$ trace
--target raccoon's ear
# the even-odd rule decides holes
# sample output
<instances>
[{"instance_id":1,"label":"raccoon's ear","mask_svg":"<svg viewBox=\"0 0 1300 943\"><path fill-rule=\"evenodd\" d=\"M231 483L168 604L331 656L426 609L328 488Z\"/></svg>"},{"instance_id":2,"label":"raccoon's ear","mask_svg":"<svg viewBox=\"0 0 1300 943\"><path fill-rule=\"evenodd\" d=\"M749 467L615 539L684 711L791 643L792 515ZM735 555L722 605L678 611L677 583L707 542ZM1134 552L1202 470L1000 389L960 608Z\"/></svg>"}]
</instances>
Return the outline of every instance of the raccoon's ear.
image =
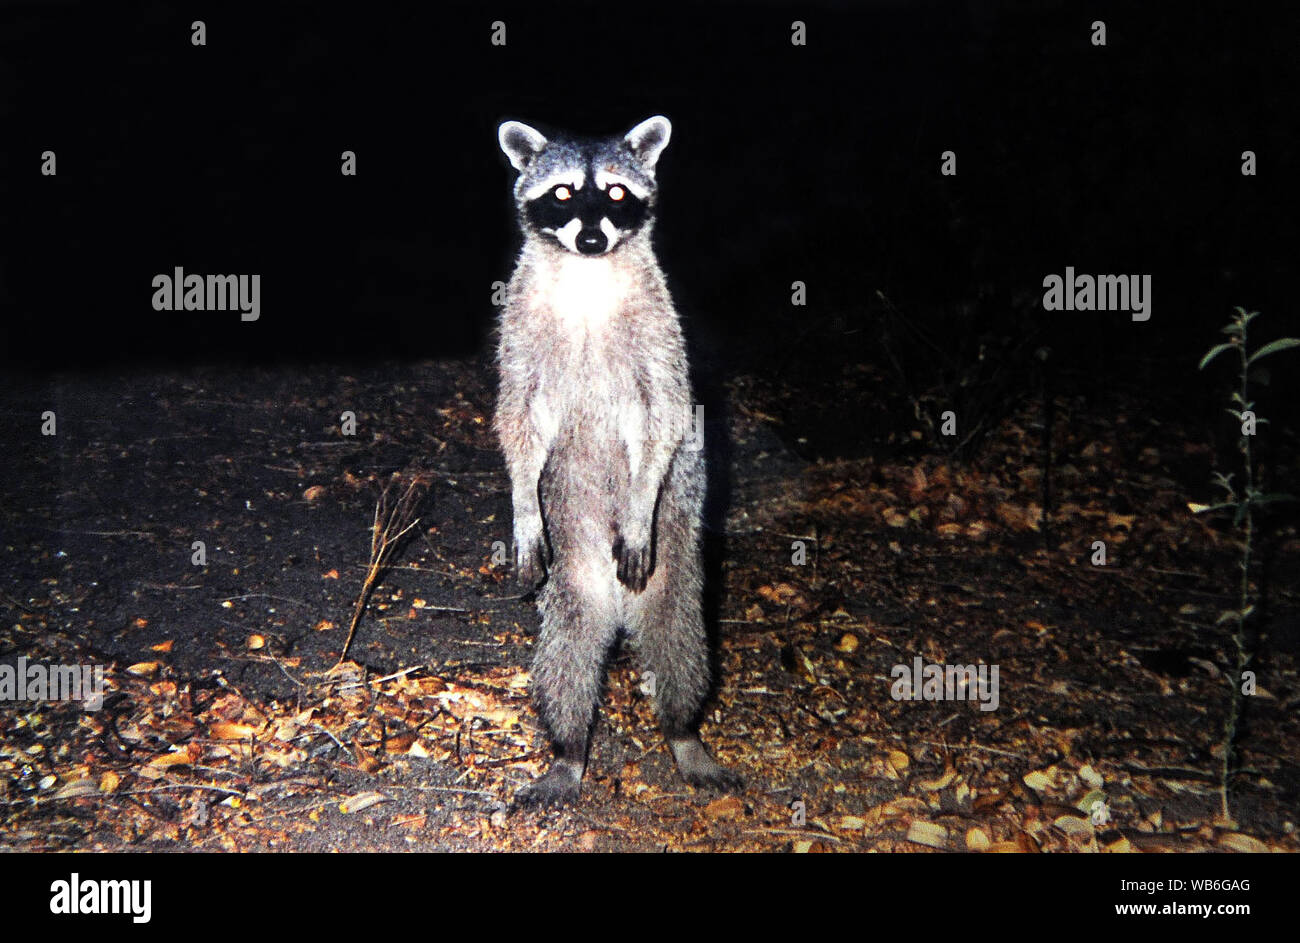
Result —
<instances>
[{"instance_id":1,"label":"raccoon's ear","mask_svg":"<svg viewBox=\"0 0 1300 943\"><path fill-rule=\"evenodd\" d=\"M507 121L500 125L498 133L500 147L517 170L523 171L531 161L548 143L546 137L532 127L516 121Z\"/></svg>"},{"instance_id":2,"label":"raccoon's ear","mask_svg":"<svg viewBox=\"0 0 1300 943\"><path fill-rule=\"evenodd\" d=\"M671 131L671 124L665 116L655 116L642 122L626 134L625 140L635 155L648 171L653 171L660 155L669 142Z\"/></svg>"}]
</instances>

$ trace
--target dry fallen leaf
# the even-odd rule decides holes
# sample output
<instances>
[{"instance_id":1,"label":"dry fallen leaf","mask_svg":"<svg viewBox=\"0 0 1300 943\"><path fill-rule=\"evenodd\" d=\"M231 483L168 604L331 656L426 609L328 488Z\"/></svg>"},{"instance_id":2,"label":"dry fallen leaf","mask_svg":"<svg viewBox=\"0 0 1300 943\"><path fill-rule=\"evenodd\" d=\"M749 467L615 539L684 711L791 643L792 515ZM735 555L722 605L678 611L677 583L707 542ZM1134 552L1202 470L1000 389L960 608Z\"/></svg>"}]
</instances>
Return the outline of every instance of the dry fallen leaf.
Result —
<instances>
[{"instance_id":1,"label":"dry fallen leaf","mask_svg":"<svg viewBox=\"0 0 1300 943\"><path fill-rule=\"evenodd\" d=\"M287 720L280 720L276 725L271 734L271 739L287 743L292 741L298 734L300 730L299 724L293 720L285 719Z\"/></svg>"},{"instance_id":2,"label":"dry fallen leaf","mask_svg":"<svg viewBox=\"0 0 1300 943\"><path fill-rule=\"evenodd\" d=\"M1054 820L1053 824L1068 835L1082 835L1091 836L1095 832L1089 819L1070 815L1061 815Z\"/></svg>"},{"instance_id":3,"label":"dry fallen leaf","mask_svg":"<svg viewBox=\"0 0 1300 943\"><path fill-rule=\"evenodd\" d=\"M372 791L368 791L352 795L343 800L339 805L340 811L345 814L354 814L381 802L386 801L388 797L381 793Z\"/></svg>"},{"instance_id":4,"label":"dry fallen leaf","mask_svg":"<svg viewBox=\"0 0 1300 943\"><path fill-rule=\"evenodd\" d=\"M868 811L867 816L874 814L882 818L898 817L908 815L918 815L925 814L929 808L923 800L912 796L904 796L881 804Z\"/></svg>"},{"instance_id":5,"label":"dry fallen leaf","mask_svg":"<svg viewBox=\"0 0 1300 943\"><path fill-rule=\"evenodd\" d=\"M352 746L353 751L357 757L358 767L365 772L370 773L377 772L383 765L373 753L366 750L361 746L354 742Z\"/></svg>"},{"instance_id":6,"label":"dry fallen leaf","mask_svg":"<svg viewBox=\"0 0 1300 943\"><path fill-rule=\"evenodd\" d=\"M1242 833L1230 832L1222 835L1218 840L1219 845L1230 850L1243 853L1269 853L1269 847L1263 842L1251 836Z\"/></svg>"},{"instance_id":7,"label":"dry fallen leaf","mask_svg":"<svg viewBox=\"0 0 1300 943\"><path fill-rule=\"evenodd\" d=\"M1092 789L1101 789L1104 781L1102 776L1089 764L1080 768L1078 772L1079 777Z\"/></svg>"},{"instance_id":8,"label":"dry fallen leaf","mask_svg":"<svg viewBox=\"0 0 1300 943\"><path fill-rule=\"evenodd\" d=\"M908 841L934 848L943 849L948 848L948 833L947 829L936 823L920 820L916 820L911 823L906 837Z\"/></svg>"},{"instance_id":9,"label":"dry fallen leaf","mask_svg":"<svg viewBox=\"0 0 1300 943\"><path fill-rule=\"evenodd\" d=\"M414 733L408 731L393 735L387 738L384 743L384 748L387 753L394 754L404 754L409 753L410 749L415 742L416 738Z\"/></svg>"},{"instance_id":10,"label":"dry fallen leaf","mask_svg":"<svg viewBox=\"0 0 1300 943\"><path fill-rule=\"evenodd\" d=\"M185 747L181 747L172 752L158 756L149 761L147 766L155 769L159 769L179 765L190 765L198 758L199 749L197 744L190 744Z\"/></svg>"},{"instance_id":11,"label":"dry fallen leaf","mask_svg":"<svg viewBox=\"0 0 1300 943\"><path fill-rule=\"evenodd\" d=\"M916 786L922 790L933 791L938 791L947 787L957 777L957 772L953 766L949 764L943 773L937 778L929 780L920 780L916 781Z\"/></svg>"},{"instance_id":12,"label":"dry fallen leaf","mask_svg":"<svg viewBox=\"0 0 1300 943\"><path fill-rule=\"evenodd\" d=\"M67 783L61 787L54 793L53 798L59 799L80 797L99 794L99 785L92 779L81 779L76 781Z\"/></svg>"},{"instance_id":13,"label":"dry fallen leaf","mask_svg":"<svg viewBox=\"0 0 1300 943\"><path fill-rule=\"evenodd\" d=\"M704 811L706 815L716 820L734 820L744 813L744 802L737 796L725 796L709 802Z\"/></svg>"},{"instance_id":14,"label":"dry fallen leaf","mask_svg":"<svg viewBox=\"0 0 1300 943\"><path fill-rule=\"evenodd\" d=\"M248 739L254 736L257 728L241 723L220 722L212 724L209 728L209 733L213 739L224 740L237 740Z\"/></svg>"},{"instance_id":15,"label":"dry fallen leaf","mask_svg":"<svg viewBox=\"0 0 1300 943\"><path fill-rule=\"evenodd\" d=\"M1023 780L1026 785L1037 792L1043 792L1050 788L1052 784L1052 779L1045 771L1037 770L1024 775Z\"/></svg>"}]
</instances>

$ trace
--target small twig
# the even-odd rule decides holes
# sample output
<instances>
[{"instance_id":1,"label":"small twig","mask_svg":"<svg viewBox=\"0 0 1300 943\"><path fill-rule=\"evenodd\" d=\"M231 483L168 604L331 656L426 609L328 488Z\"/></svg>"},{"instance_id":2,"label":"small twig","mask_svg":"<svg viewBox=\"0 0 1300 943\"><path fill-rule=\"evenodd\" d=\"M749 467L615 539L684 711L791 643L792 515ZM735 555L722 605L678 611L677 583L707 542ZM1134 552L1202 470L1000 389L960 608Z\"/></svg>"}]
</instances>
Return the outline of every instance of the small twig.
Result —
<instances>
[{"instance_id":1,"label":"small twig","mask_svg":"<svg viewBox=\"0 0 1300 943\"><path fill-rule=\"evenodd\" d=\"M29 614L34 614L35 611L24 604L7 593L0 591L0 598L7 602L11 605Z\"/></svg>"},{"instance_id":2,"label":"small twig","mask_svg":"<svg viewBox=\"0 0 1300 943\"><path fill-rule=\"evenodd\" d=\"M336 666L345 662L367 602L396 547L403 537L417 525L420 519L411 516L419 502L423 481L417 476L407 486L400 499L391 507L389 486L385 486L376 504L372 521L370 558L366 576L354 610L347 636Z\"/></svg>"},{"instance_id":3,"label":"small twig","mask_svg":"<svg viewBox=\"0 0 1300 943\"><path fill-rule=\"evenodd\" d=\"M417 785L410 786L396 786L392 788L444 793L482 796L491 799L500 799L498 795L489 791L455 787L444 787Z\"/></svg>"},{"instance_id":4,"label":"small twig","mask_svg":"<svg viewBox=\"0 0 1300 943\"><path fill-rule=\"evenodd\" d=\"M292 676L278 659L277 659L272 655L270 659L287 679L291 681L299 690L305 686L302 682Z\"/></svg>"},{"instance_id":5,"label":"small twig","mask_svg":"<svg viewBox=\"0 0 1300 943\"><path fill-rule=\"evenodd\" d=\"M373 679L366 682L350 682L338 686L337 691L342 691L367 685L372 685L394 680L416 671L422 670L424 666L413 666L382 677Z\"/></svg>"},{"instance_id":6,"label":"small twig","mask_svg":"<svg viewBox=\"0 0 1300 943\"><path fill-rule=\"evenodd\" d=\"M775 828L746 829L746 834L769 834L790 835L808 838L823 839L837 843L844 843L845 840L828 833L797 829Z\"/></svg>"},{"instance_id":7,"label":"small twig","mask_svg":"<svg viewBox=\"0 0 1300 943\"><path fill-rule=\"evenodd\" d=\"M311 727L315 730L324 734L336 744L338 748L346 753L347 749L342 742L329 731L321 725L312 723Z\"/></svg>"},{"instance_id":8,"label":"small twig","mask_svg":"<svg viewBox=\"0 0 1300 943\"><path fill-rule=\"evenodd\" d=\"M986 746L979 744L955 744L926 740L922 740L923 743L943 749L963 749L978 750L1017 759L1028 760L1028 755L1016 753Z\"/></svg>"},{"instance_id":9,"label":"small twig","mask_svg":"<svg viewBox=\"0 0 1300 943\"><path fill-rule=\"evenodd\" d=\"M40 805L47 802L77 799L94 799L110 801L126 796L142 795L171 790L199 790L212 791L246 798L247 792L217 786L177 783L145 789L106 793L83 794L63 796L54 795L38 797L34 799L23 799L1 802L0 805L7 806L29 804Z\"/></svg>"},{"instance_id":10,"label":"small twig","mask_svg":"<svg viewBox=\"0 0 1300 943\"><path fill-rule=\"evenodd\" d=\"M123 536L152 537L157 535L151 532L134 530L117 530L113 531L85 530L62 528L45 528L51 532L63 534L90 536L104 536L108 537Z\"/></svg>"},{"instance_id":11,"label":"small twig","mask_svg":"<svg viewBox=\"0 0 1300 943\"><path fill-rule=\"evenodd\" d=\"M132 790L119 793L113 793L105 794L105 799L113 796L136 795L142 795L171 790L199 790L212 791L244 798L248 795L245 791L234 790L223 787L198 784L190 784L179 783L139 790Z\"/></svg>"},{"instance_id":12,"label":"small twig","mask_svg":"<svg viewBox=\"0 0 1300 943\"><path fill-rule=\"evenodd\" d=\"M225 602L241 601L261 598L268 599L304 607L309 604L304 600L264 593L252 593L228 597L220 601Z\"/></svg>"}]
</instances>

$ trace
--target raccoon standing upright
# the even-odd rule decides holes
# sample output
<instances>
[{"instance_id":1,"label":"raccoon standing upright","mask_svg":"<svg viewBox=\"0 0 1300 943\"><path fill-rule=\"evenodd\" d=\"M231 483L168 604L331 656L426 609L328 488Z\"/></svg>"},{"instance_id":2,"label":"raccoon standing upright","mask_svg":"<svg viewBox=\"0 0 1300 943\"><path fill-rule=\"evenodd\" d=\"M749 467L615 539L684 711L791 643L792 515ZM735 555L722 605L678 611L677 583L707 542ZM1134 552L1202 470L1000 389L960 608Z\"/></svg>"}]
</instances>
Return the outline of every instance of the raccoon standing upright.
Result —
<instances>
[{"instance_id":1,"label":"raccoon standing upright","mask_svg":"<svg viewBox=\"0 0 1300 943\"><path fill-rule=\"evenodd\" d=\"M577 799L609 655L622 628L652 675L660 721L681 775L694 785L734 789L740 779L710 757L695 727L710 686L709 648L703 621L701 539L705 473L699 439L688 439L691 393L680 322L650 242L657 188L654 168L672 133L668 119L658 115L637 125L626 136L592 140L545 135L514 120L499 127L499 144L519 175L513 190L524 240L500 320L498 359L500 387L494 425L507 461L512 487L516 565L521 583L529 589L544 581L537 598L542 621L532 672L533 697L557 750L548 772L517 795L519 804L551 805Z\"/></svg>"}]
</instances>

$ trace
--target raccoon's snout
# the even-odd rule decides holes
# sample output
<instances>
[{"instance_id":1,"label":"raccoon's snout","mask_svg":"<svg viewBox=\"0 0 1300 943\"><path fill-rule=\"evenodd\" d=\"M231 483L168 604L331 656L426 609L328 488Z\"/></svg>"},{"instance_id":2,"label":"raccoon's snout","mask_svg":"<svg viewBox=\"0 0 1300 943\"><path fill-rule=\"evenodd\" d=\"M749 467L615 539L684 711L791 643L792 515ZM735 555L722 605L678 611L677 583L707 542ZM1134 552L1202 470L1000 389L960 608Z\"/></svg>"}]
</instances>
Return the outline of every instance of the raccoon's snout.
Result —
<instances>
[{"instance_id":1,"label":"raccoon's snout","mask_svg":"<svg viewBox=\"0 0 1300 943\"><path fill-rule=\"evenodd\" d=\"M601 230L593 228L585 228L579 234L576 240L576 245L580 253L591 255L599 254L605 250L607 245L607 238Z\"/></svg>"}]
</instances>

